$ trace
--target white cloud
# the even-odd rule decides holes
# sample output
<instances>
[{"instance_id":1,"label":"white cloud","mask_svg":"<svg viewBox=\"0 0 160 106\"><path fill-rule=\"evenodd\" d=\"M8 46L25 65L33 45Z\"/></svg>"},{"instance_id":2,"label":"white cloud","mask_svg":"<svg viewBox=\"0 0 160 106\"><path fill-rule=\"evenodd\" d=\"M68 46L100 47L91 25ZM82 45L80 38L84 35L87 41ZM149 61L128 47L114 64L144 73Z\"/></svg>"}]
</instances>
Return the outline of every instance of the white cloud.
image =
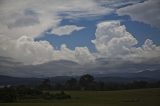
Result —
<instances>
[{"instance_id":1,"label":"white cloud","mask_svg":"<svg viewBox=\"0 0 160 106\"><path fill-rule=\"evenodd\" d=\"M129 61L132 63L147 64L145 63L152 65L150 64L155 64L159 63L160 65L160 46L156 46L152 41L153 40L147 39L145 42L141 47L134 47L137 43L138 41L128 32L126 30L125 26L120 24L120 21L108 21L100 23L97 25L96 34L96 39L92 41L95 45L98 52L97 54L96 54L98 58L104 58L108 59L108 61L121 61L120 63L118 62L118 64L124 65L122 64L124 63L123 61Z\"/></svg>"},{"instance_id":2,"label":"white cloud","mask_svg":"<svg viewBox=\"0 0 160 106\"><path fill-rule=\"evenodd\" d=\"M32 39L31 37L23 36L18 39L16 40L7 40L9 41L2 44L4 45L0 46L1 55L7 57L11 57L18 61L23 62L25 64L40 64L46 62L51 61L53 57L53 52L54 48L50 45L48 41L41 41L37 42Z\"/></svg>"},{"instance_id":3,"label":"white cloud","mask_svg":"<svg viewBox=\"0 0 160 106\"><path fill-rule=\"evenodd\" d=\"M75 50L72 50L68 48L67 47L65 44L62 44L60 50L55 50L53 46L47 41L34 41L34 39L30 37L24 36L22 36L16 40L6 39L2 39L0 42L3 44L0 46L1 56L7 57L11 57L13 58L17 61L24 63L25 65L32 64L37 65L35 64L40 64L51 61L60 60L67 60L76 62L80 64L84 64L86 63L93 62L94 61L94 57L90 52L87 47L76 47Z\"/></svg>"},{"instance_id":4,"label":"white cloud","mask_svg":"<svg viewBox=\"0 0 160 106\"><path fill-rule=\"evenodd\" d=\"M48 41L34 41L34 38L38 36L45 31L53 27L52 33L55 33L60 36L69 34L74 31L83 29L83 27L79 27L74 25L68 25L59 27L61 21L66 18L72 19L87 18L98 16L106 15L112 13L115 9L103 5L98 3L98 1L92 0L43 0L39 1L33 0L2 0L0 6L0 56L11 57L25 64L39 64L51 61L64 60L73 61L83 65L79 69L85 66L90 67L87 65L91 63L100 58L104 58L109 61L111 60L118 61L118 65L124 66L124 62L119 62L118 59L132 62L136 63L140 63L155 64L160 63L160 47L153 44L151 40L147 40L142 47L134 47L138 41L126 30L125 26L120 24L120 21L110 21L102 22L97 25L96 34L96 39L92 41L95 45L98 52L96 53L91 53L87 47L77 47L73 50L69 49L65 44L61 45L60 50L56 50ZM132 6L125 7L117 11L119 15L129 14L133 19L147 23L155 26L159 25L159 19L157 18L159 14L155 14L153 15L151 11L155 12L159 11L157 4L155 4L155 1L146 1L143 3L139 3ZM113 64L105 65L105 67L110 68L116 66ZM142 7L149 8L149 11L143 10L139 12ZM97 64L90 66L95 68ZM153 2L147 7L146 5L150 3ZM110 6L110 1L108 1L108 2ZM111 3L112 7L114 3ZM134 6L136 10L133 9ZM103 2L107 3L106 1Z\"/></svg>"},{"instance_id":5,"label":"white cloud","mask_svg":"<svg viewBox=\"0 0 160 106\"><path fill-rule=\"evenodd\" d=\"M15 40L11 40L6 38L4 39L0 39L2 46L0 46L1 56L9 56L15 58L19 61L23 62L25 65L30 64L34 64L34 66L24 66L16 68L15 69L11 67L6 68L3 64L0 64L4 68L5 72L4 71L0 72L5 75L26 75L31 76L30 73L32 73L32 76L36 76L40 77L44 76L65 75L80 75L86 73L93 73L97 74L101 73L101 74L117 72L136 72L141 70L150 69L154 70L159 69L160 59L160 46L155 45L152 40L148 39L145 41L143 45L139 47L135 47L137 41L125 28L125 26L120 24L120 21L106 21L98 24L96 31L96 39L92 41L95 44L97 51L96 53L91 53L87 47L76 47L74 51L70 49L64 44L62 44L60 50L55 49L46 41L34 41L32 37L23 36ZM51 63L48 61L53 61ZM41 65L36 65L40 63ZM23 69L25 71L20 71ZM41 63L46 63L42 64ZM13 66L14 68L14 63Z\"/></svg>"},{"instance_id":6,"label":"white cloud","mask_svg":"<svg viewBox=\"0 0 160 106\"><path fill-rule=\"evenodd\" d=\"M0 51L0 56L9 56L15 58L20 61L25 63L26 64L34 64L43 63L47 61L59 59L63 59L72 60L77 62L83 61L87 61L87 57L90 62L90 60L94 60L92 55L86 47L81 47L83 48L78 47L74 50L71 50L64 46L62 46L61 50L54 50L53 46L51 50L51 45L46 41L34 41L34 38L38 36L48 29L53 28L52 32L57 34L58 35L66 35L71 33L74 31L83 29L83 27L79 27L74 25L68 25L60 27L59 26L61 21L65 18L75 19L82 18L90 18L96 16L100 16L104 15L109 14L114 11L114 9L100 5L97 1L93 0L67 0L69 1L63 0L59 1L55 0L43 0L39 1L27 0L28 1L20 0L3 0L5 1L1 1L0 8L0 45L1 43L0 47L1 53ZM87 56L84 60L78 57L75 57L75 53L78 56L86 55ZM46 44L49 48L45 48Z\"/></svg>"},{"instance_id":7,"label":"white cloud","mask_svg":"<svg viewBox=\"0 0 160 106\"><path fill-rule=\"evenodd\" d=\"M59 1L55 0L43 0L39 1L27 0L28 1L20 0L6 0L1 2L0 7L0 33L6 36L16 39L24 35L34 37L38 36L43 32L50 28L53 28L58 26L61 21L65 18L76 19L83 17L86 18L95 16L99 16L108 14L112 12L112 9L100 6L95 1L91 0L67 0L69 1L63 0Z\"/></svg>"},{"instance_id":8,"label":"white cloud","mask_svg":"<svg viewBox=\"0 0 160 106\"><path fill-rule=\"evenodd\" d=\"M82 64L91 63L89 62L94 62L95 58L91 52L89 51L87 47L76 47L75 50L72 50L68 49L66 45L64 44L62 44L60 50L55 51L54 56L54 60L67 60L76 62Z\"/></svg>"},{"instance_id":9,"label":"white cloud","mask_svg":"<svg viewBox=\"0 0 160 106\"><path fill-rule=\"evenodd\" d=\"M68 49L66 45L64 44L62 44L60 50L56 50L53 56L54 56L54 60L68 60L78 62L76 59L75 55L73 54L75 54L74 50L72 50Z\"/></svg>"},{"instance_id":10,"label":"white cloud","mask_svg":"<svg viewBox=\"0 0 160 106\"><path fill-rule=\"evenodd\" d=\"M81 30L85 28L86 27L81 27L74 25L67 25L58 27L52 29L51 33L59 36L68 35L70 35L72 32Z\"/></svg>"},{"instance_id":11,"label":"white cloud","mask_svg":"<svg viewBox=\"0 0 160 106\"><path fill-rule=\"evenodd\" d=\"M0 50L1 56L10 57L11 57L25 64L40 64L51 61L60 60L65 60L72 61L76 62L80 64L85 64L94 63L96 59L100 58L104 58L108 59L107 61L117 60L118 57L118 61L129 61L135 63L146 63L151 64L160 63L160 47L155 45L151 40L147 39L143 46L141 47L133 47L137 44L137 40L128 32L126 30L125 26L120 24L120 21L106 21L98 24L97 27L95 35L96 35L96 39L92 41L95 45L97 50L97 53L91 53L88 49L87 47L77 47L73 50L69 49L65 44L61 45L61 46L60 50L58 50L54 49L53 45L50 45L48 41L34 41L33 37L24 36L17 38L19 39L14 40L9 37L0 36L0 45L1 43ZM123 64L123 62L118 62L118 64ZM110 67L113 66L112 64Z\"/></svg>"},{"instance_id":12,"label":"white cloud","mask_svg":"<svg viewBox=\"0 0 160 106\"><path fill-rule=\"evenodd\" d=\"M61 21L65 18L75 19L82 18L90 18L95 16L99 16L109 14L113 11L113 9L100 6L93 0L59 0L61 1L53 0L42 0L38 1L30 0L3 0L0 4L0 56L12 57L21 62L24 62L24 64L38 64L53 60L65 59L74 61L78 62L82 61L77 57L75 57L75 53L77 54L77 50L76 48L76 52L73 50L71 50L64 46L61 47L61 50L56 50L46 41L34 41L34 38L40 35L47 30L53 28L53 32L57 34L58 35L66 35L72 33L73 31L77 31L83 29L83 27L79 27L74 25L68 25L60 27L59 26ZM85 55L89 56L88 53L87 49L82 47L82 54L80 53L81 55Z\"/></svg>"},{"instance_id":13,"label":"white cloud","mask_svg":"<svg viewBox=\"0 0 160 106\"><path fill-rule=\"evenodd\" d=\"M92 41L95 44L96 48L100 54L105 56L106 57L117 57L128 52L128 49L132 47L133 45L137 44L137 40L128 32L127 32L125 27L124 25L120 25L120 22L118 21L107 21L105 22L100 23L97 25L96 34L95 32L96 38L96 39Z\"/></svg>"},{"instance_id":14,"label":"white cloud","mask_svg":"<svg viewBox=\"0 0 160 106\"><path fill-rule=\"evenodd\" d=\"M121 8L118 10L117 11L118 15L129 15L131 18L133 20L145 23L155 27L158 27L159 29L160 25L160 7L159 9L160 5L160 1L158 0L148 0L144 1L144 2L129 6L122 8Z\"/></svg>"},{"instance_id":15,"label":"white cloud","mask_svg":"<svg viewBox=\"0 0 160 106\"><path fill-rule=\"evenodd\" d=\"M152 40L148 39L147 39L142 46L143 47L137 47L139 48L132 47L130 51L130 54L126 55L125 59L126 58L129 58L127 59L136 63L146 63L151 65L152 64L160 64L160 46L155 45Z\"/></svg>"},{"instance_id":16,"label":"white cloud","mask_svg":"<svg viewBox=\"0 0 160 106\"><path fill-rule=\"evenodd\" d=\"M78 61L78 62L82 64L91 63L95 61L95 58L93 54L91 54L87 47L76 47L75 50L75 54L76 58Z\"/></svg>"}]
</instances>

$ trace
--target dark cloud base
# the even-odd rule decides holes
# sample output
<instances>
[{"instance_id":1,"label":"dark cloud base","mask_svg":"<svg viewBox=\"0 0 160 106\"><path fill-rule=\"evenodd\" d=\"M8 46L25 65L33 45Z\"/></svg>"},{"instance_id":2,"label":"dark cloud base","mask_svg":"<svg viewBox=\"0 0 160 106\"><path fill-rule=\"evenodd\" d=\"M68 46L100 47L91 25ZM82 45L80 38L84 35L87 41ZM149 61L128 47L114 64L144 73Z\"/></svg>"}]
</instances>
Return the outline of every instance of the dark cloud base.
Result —
<instances>
[{"instance_id":1,"label":"dark cloud base","mask_svg":"<svg viewBox=\"0 0 160 106\"><path fill-rule=\"evenodd\" d=\"M36 65L22 65L21 63L13 61L13 59L6 57L0 57L0 75L5 75L19 77L45 77L64 76L75 76L85 74L87 73L95 75L104 75L120 73L133 73L148 70L159 70L160 68L159 64L148 64L147 62L142 64L136 64L131 62L125 61L121 62L117 60L107 61L107 59L97 59L95 63L93 64L91 64L81 65L71 61L62 60L58 61L52 61L47 63Z\"/></svg>"}]
</instances>

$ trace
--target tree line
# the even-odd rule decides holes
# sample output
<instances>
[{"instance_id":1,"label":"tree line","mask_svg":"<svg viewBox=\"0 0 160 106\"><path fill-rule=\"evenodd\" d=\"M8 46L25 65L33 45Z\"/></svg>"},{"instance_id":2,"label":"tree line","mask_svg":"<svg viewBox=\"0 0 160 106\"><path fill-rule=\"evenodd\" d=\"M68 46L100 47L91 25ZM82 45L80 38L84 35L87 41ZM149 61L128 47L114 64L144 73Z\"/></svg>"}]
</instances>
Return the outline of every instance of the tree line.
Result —
<instances>
[{"instance_id":1,"label":"tree line","mask_svg":"<svg viewBox=\"0 0 160 106\"><path fill-rule=\"evenodd\" d=\"M116 90L131 89L148 88L155 88L160 87L160 81L154 82L149 82L141 80L137 81L134 81L126 83L109 82L97 81L95 79L92 75L86 74L84 75L82 75L79 79L73 78L71 78L65 81L65 83L56 83L52 84L50 80L51 79L44 79L44 80L40 86L39 87L44 90Z\"/></svg>"},{"instance_id":2,"label":"tree line","mask_svg":"<svg viewBox=\"0 0 160 106\"><path fill-rule=\"evenodd\" d=\"M44 91L38 88L34 87L29 87L21 85L22 86L14 86L2 88L0 88L0 103L13 102L20 102L24 100L31 100L29 99L35 100L33 99L40 100L46 100L61 99L70 99L71 97L71 96L63 91L56 92L52 92L47 90L48 91Z\"/></svg>"},{"instance_id":3,"label":"tree line","mask_svg":"<svg viewBox=\"0 0 160 106\"><path fill-rule=\"evenodd\" d=\"M82 75L79 79L73 78L71 78L65 81L65 83L58 83L52 84L50 79L48 78L43 80L40 85L34 86L28 86L24 85L4 87L5 88L0 88L0 102L15 102L22 101L28 99L42 99L46 100L57 99L70 99L71 97L70 95L64 92L64 91L69 90L82 90L80 91L87 90L99 90L103 91L112 90L119 90L130 89L149 88L153 88L160 87L160 81L156 82L152 82L142 81L134 81L129 83L125 83L107 82L107 83L100 81L96 81L94 77L92 75L86 74L84 75ZM58 91L60 92L57 92Z\"/></svg>"}]
</instances>

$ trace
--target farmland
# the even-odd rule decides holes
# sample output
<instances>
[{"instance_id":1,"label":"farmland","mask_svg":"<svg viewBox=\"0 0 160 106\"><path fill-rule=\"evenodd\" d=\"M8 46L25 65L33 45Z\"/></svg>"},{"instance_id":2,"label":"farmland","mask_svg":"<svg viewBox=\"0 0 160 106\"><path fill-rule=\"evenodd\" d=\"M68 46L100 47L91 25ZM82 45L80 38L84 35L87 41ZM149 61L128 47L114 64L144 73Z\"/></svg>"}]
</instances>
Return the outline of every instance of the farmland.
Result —
<instances>
[{"instance_id":1,"label":"farmland","mask_svg":"<svg viewBox=\"0 0 160 106\"><path fill-rule=\"evenodd\" d=\"M59 100L38 100L24 100L17 103L0 103L0 106L160 106L160 88L151 88L149 89L142 89L128 90L110 91L65 91L66 93L71 95L72 98L71 99Z\"/></svg>"}]
</instances>

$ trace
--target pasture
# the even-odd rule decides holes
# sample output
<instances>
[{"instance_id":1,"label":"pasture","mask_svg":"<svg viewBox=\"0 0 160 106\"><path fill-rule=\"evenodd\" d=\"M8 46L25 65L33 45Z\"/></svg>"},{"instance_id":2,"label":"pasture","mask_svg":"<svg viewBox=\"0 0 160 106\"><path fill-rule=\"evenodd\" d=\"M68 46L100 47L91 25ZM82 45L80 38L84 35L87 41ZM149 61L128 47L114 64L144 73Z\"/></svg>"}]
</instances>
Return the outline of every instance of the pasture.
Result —
<instances>
[{"instance_id":1,"label":"pasture","mask_svg":"<svg viewBox=\"0 0 160 106\"><path fill-rule=\"evenodd\" d=\"M69 94L70 94L72 98L71 99L61 100L24 100L18 103L0 103L0 106L160 106L160 88L152 88L148 89L142 89L128 90L110 91L64 91Z\"/></svg>"}]
</instances>

